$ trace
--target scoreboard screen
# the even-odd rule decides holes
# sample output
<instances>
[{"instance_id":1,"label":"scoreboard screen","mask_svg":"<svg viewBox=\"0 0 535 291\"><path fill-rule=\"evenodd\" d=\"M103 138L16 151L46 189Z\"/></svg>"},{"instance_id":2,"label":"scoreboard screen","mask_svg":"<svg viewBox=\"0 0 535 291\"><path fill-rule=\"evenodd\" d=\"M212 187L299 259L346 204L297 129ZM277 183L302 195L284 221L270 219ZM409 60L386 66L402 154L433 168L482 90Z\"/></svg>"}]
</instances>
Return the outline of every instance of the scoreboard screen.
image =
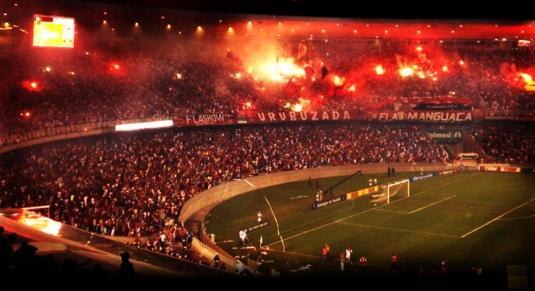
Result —
<instances>
[{"instance_id":1,"label":"scoreboard screen","mask_svg":"<svg viewBox=\"0 0 535 291\"><path fill-rule=\"evenodd\" d=\"M34 15L33 46L40 47L54 47L73 48L74 46L75 25L74 18L55 16Z\"/></svg>"}]
</instances>

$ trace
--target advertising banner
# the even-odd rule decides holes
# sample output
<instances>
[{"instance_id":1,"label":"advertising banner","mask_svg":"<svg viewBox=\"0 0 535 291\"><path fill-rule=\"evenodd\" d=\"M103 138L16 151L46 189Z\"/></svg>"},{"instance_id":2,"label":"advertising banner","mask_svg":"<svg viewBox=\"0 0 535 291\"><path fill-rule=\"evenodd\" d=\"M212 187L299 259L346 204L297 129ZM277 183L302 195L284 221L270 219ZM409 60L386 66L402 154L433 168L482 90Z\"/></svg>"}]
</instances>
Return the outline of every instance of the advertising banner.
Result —
<instances>
[{"instance_id":1,"label":"advertising banner","mask_svg":"<svg viewBox=\"0 0 535 291\"><path fill-rule=\"evenodd\" d=\"M331 110L327 111L309 111L295 112L291 111L283 112L258 112L245 115L239 118L238 123L258 123L281 122L292 122L315 121L330 121L353 120L357 120L359 115L358 113L345 110Z\"/></svg>"},{"instance_id":2,"label":"advertising banner","mask_svg":"<svg viewBox=\"0 0 535 291\"><path fill-rule=\"evenodd\" d=\"M452 169L450 170L443 170L438 172L438 175L447 175L452 174L458 171L456 169Z\"/></svg>"},{"instance_id":3,"label":"advertising banner","mask_svg":"<svg viewBox=\"0 0 535 291\"><path fill-rule=\"evenodd\" d=\"M498 172L515 173L519 173L521 172L521 168L520 167L504 166L494 166L484 165L480 165L479 167L479 171L486 172Z\"/></svg>"},{"instance_id":4,"label":"advertising banner","mask_svg":"<svg viewBox=\"0 0 535 291\"><path fill-rule=\"evenodd\" d=\"M455 103L444 103L440 104L434 103L419 103L415 105L414 110L466 110L471 110L472 106L471 105Z\"/></svg>"},{"instance_id":5,"label":"advertising banner","mask_svg":"<svg viewBox=\"0 0 535 291\"><path fill-rule=\"evenodd\" d=\"M457 143L461 141L463 136L462 132L463 131L459 130L435 129L437 130L429 130L427 133L430 138L435 140L436 142L443 143Z\"/></svg>"},{"instance_id":6,"label":"advertising banner","mask_svg":"<svg viewBox=\"0 0 535 291\"><path fill-rule=\"evenodd\" d=\"M213 125L234 124L236 120L232 114L220 114L213 114L191 115L185 115L181 121L182 124L188 126L194 125L195 126L209 125Z\"/></svg>"},{"instance_id":7,"label":"advertising banner","mask_svg":"<svg viewBox=\"0 0 535 291\"><path fill-rule=\"evenodd\" d=\"M371 120L384 121L411 121L443 123L456 123L469 122L473 121L473 116L471 111L380 111L382 112L371 113Z\"/></svg>"},{"instance_id":8,"label":"advertising banner","mask_svg":"<svg viewBox=\"0 0 535 291\"><path fill-rule=\"evenodd\" d=\"M346 200L346 196L345 194L343 195L322 201L319 202L315 201L312 206L312 209L316 209L328 206L333 204L339 202Z\"/></svg>"},{"instance_id":9,"label":"advertising banner","mask_svg":"<svg viewBox=\"0 0 535 291\"><path fill-rule=\"evenodd\" d=\"M379 186L372 186L374 187L370 187L347 193L346 195L346 199L348 200L355 199L361 196L367 195L378 192L380 188Z\"/></svg>"},{"instance_id":10,"label":"advertising banner","mask_svg":"<svg viewBox=\"0 0 535 291\"><path fill-rule=\"evenodd\" d=\"M433 172L424 175L414 176L409 178L409 179L411 182L425 179L430 178L434 176L437 176L438 173L437 172Z\"/></svg>"},{"instance_id":11,"label":"advertising banner","mask_svg":"<svg viewBox=\"0 0 535 291\"><path fill-rule=\"evenodd\" d=\"M269 221L266 220L262 222L261 223L250 226L243 229L241 229L245 231L248 232L254 231L267 226L269 225Z\"/></svg>"}]
</instances>

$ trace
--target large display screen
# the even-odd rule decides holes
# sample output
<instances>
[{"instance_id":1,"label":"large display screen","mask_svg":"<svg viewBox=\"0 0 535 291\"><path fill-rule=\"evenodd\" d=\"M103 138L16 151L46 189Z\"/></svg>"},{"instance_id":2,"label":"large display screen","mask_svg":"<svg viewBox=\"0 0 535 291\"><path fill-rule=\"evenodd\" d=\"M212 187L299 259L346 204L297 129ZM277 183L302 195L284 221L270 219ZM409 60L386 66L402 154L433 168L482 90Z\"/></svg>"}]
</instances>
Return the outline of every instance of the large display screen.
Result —
<instances>
[{"instance_id":1,"label":"large display screen","mask_svg":"<svg viewBox=\"0 0 535 291\"><path fill-rule=\"evenodd\" d=\"M40 47L54 47L73 48L74 46L75 25L74 18L55 16L34 15L34 23L33 46Z\"/></svg>"}]
</instances>

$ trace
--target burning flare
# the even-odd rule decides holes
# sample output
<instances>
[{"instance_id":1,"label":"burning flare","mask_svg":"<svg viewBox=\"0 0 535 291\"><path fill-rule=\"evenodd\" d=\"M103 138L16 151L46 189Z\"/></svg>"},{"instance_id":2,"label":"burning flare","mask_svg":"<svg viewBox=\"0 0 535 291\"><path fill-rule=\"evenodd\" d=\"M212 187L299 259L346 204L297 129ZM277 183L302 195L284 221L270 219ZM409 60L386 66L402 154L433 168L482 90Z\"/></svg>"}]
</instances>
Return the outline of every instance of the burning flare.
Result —
<instances>
[{"instance_id":1,"label":"burning flare","mask_svg":"<svg viewBox=\"0 0 535 291\"><path fill-rule=\"evenodd\" d=\"M404 67L399 70L399 73L402 78L403 76L403 78L412 76L415 73L413 68L409 67Z\"/></svg>"}]
</instances>

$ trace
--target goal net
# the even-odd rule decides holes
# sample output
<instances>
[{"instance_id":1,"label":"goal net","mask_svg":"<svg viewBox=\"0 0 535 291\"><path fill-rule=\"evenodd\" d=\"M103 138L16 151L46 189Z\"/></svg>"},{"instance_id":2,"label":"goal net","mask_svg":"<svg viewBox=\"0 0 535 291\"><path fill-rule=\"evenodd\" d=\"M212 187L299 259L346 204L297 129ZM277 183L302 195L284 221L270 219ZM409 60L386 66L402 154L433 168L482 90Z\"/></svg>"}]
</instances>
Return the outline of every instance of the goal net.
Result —
<instances>
[{"instance_id":1,"label":"goal net","mask_svg":"<svg viewBox=\"0 0 535 291\"><path fill-rule=\"evenodd\" d=\"M381 186L382 191L380 193L372 195L371 203L382 203L389 204L391 200L394 196L401 198L408 197L410 196L410 184L408 179L404 179L406 180L402 180L386 184Z\"/></svg>"}]
</instances>

